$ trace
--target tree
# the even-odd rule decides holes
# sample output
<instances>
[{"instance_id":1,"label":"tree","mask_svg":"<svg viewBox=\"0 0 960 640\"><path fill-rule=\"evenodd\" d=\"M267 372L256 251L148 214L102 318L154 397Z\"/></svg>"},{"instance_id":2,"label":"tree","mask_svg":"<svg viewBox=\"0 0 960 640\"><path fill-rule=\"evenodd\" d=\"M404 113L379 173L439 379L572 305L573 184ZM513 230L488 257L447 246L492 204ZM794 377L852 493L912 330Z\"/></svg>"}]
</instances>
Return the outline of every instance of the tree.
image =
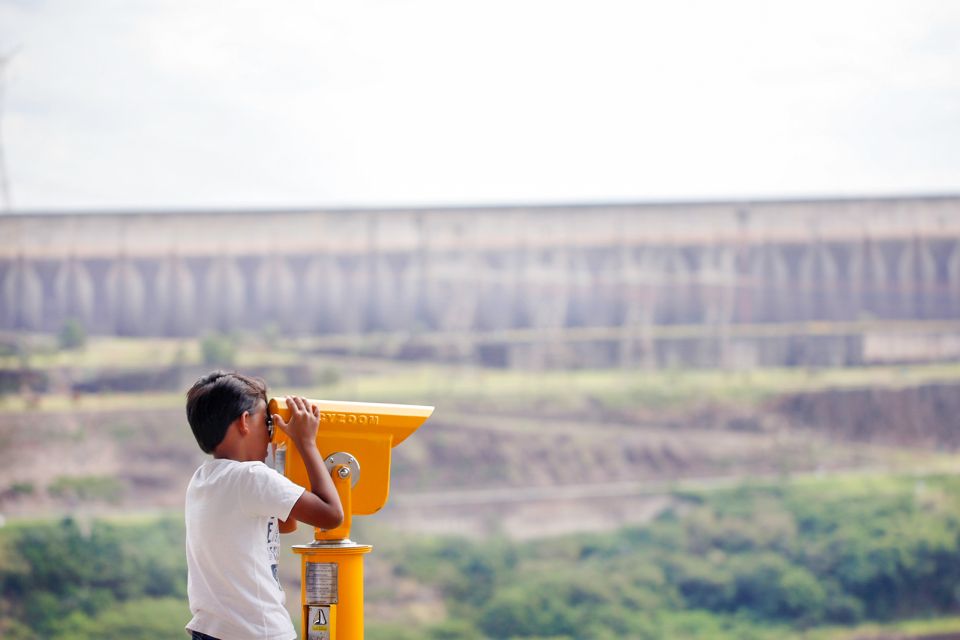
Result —
<instances>
[{"instance_id":1,"label":"tree","mask_svg":"<svg viewBox=\"0 0 960 640\"><path fill-rule=\"evenodd\" d=\"M236 347L233 340L228 336L220 334L211 334L202 339L201 346L203 361L205 365L216 366L230 366L234 364L236 353Z\"/></svg>"},{"instance_id":2,"label":"tree","mask_svg":"<svg viewBox=\"0 0 960 640\"><path fill-rule=\"evenodd\" d=\"M86 343L86 332L81 322L76 319L70 318L63 323L58 336L58 341L60 348L65 350L80 349L84 347Z\"/></svg>"}]
</instances>

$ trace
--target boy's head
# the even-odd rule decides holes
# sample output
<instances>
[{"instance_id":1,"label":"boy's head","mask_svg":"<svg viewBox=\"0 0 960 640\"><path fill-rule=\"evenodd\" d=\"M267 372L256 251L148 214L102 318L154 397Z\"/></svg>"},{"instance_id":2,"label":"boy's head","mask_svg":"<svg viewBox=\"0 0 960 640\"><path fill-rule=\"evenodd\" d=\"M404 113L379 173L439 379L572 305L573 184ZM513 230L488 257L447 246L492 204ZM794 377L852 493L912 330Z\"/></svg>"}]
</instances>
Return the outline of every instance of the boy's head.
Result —
<instances>
[{"instance_id":1,"label":"boy's head","mask_svg":"<svg viewBox=\"0 0 960 640\"><path fill-rule=\"evenodd\" d=\"M188 421L200 447L206 453L212 453L222 441L230 425L245 412L254 412L260 400L267 401L267 386L261 379L249 377L235 372L214 371L198 379L187 393L186 412Z\"/></svg>"}]
</instances>

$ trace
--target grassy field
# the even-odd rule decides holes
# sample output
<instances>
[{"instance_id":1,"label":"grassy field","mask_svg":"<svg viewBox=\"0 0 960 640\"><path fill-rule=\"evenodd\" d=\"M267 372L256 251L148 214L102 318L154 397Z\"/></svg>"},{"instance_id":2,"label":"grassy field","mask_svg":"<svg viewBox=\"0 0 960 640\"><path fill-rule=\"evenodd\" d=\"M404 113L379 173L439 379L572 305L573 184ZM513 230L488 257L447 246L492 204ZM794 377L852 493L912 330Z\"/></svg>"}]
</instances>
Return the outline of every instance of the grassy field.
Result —
<instances>
[{"instance_id":1,"label":"grassy field","mask_svg":"<svg viewBox=\"0 0 960 640\"><path fill-rule=\"evenodd\" d=\"M513 412L534 406L560 412L590 404L614 410L640 406L656 410L714 402L753 405L780 394L827 389L862 387L902 387L935 382L960 382L960 363L828 369L762 369L741 371L667 369L663 370L560 370L532 371L493 369L467 365L388 360L308 353L299 341L279 341L273 347L259 339L246 338L236 350L236 356L227 368L268 371L277 367L300 365L312 370L319 383L286 387L281 380L267 380L275 394L300 393L316 398L430 404L457 402L486 405L491 413ZM204 365L198 340L100 338L90 339L84 349L59 351L49 339L34 338L35 344L27 361L31 369L50 372L71 371L80 376L102 370L179 367L200 371L215 365ZM171 407L182 401L182 392L166 391L136 393L103 393L76 399L64 391L42 394L43 408L51 410L124 408L131 406ZM15 392L0 397L0 411L27 411L37 396L26 401ZM0 368L17 369L24 363L17 354L0 355Z\"/></svg>"}]
</instances>

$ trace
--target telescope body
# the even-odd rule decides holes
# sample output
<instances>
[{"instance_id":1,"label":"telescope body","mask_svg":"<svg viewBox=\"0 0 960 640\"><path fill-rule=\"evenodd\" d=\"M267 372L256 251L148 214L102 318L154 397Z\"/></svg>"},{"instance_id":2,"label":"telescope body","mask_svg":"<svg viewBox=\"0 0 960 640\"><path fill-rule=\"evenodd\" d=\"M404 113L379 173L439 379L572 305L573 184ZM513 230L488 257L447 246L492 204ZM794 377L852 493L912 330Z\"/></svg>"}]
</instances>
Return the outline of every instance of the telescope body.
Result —
<instances>
[{"instance_id":1,"label":"telescope body","mask_svg":"<svg viewBox=\"0 0 960 640\"><path fill-rule=\"evenodd\" d=\"M315 400L307 400L321 409L316 445L332 477L344 510L344 523L332 530L315 529L314 543L292 547L301 558L301 584L302 638L306 640L363 640L363 557L373 547L354 543L349 538L352 516L373 514L381 509L388 499L392 448L401 443L432 415L434 408L430 406ZM275 467L292 481L310 490L310 482L302 456L283 431L278 428L274 434ZM268 410L288 421L291 413L284 399L272 398L268 404ZM286 533L296 528L296 522L281 523L281 532Z\"/></svg>"}]
</instances>

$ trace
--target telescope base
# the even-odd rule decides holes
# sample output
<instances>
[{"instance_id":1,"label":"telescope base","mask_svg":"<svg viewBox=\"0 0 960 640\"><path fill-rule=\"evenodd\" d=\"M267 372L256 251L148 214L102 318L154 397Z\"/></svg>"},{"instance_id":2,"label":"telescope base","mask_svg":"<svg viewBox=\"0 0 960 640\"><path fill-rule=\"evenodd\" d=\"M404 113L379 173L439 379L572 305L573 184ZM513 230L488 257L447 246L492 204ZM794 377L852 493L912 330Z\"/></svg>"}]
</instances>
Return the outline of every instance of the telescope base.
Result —
<instances>
[{"instance_id":1,"label":"telescope base","mask_svg":"<svg viewBox=\"0 0 960 640\"><path fill-rule=\"evenodd\" d=\"M363 555L371 551L373 546L356 544L348 539L333 541L317 541L308 545L296 545L292 547L293 551L301 556L301 584L302 632L300 637L304 640L362 640L364 635L363 616Z\"/></svg>"}]
</instances>

